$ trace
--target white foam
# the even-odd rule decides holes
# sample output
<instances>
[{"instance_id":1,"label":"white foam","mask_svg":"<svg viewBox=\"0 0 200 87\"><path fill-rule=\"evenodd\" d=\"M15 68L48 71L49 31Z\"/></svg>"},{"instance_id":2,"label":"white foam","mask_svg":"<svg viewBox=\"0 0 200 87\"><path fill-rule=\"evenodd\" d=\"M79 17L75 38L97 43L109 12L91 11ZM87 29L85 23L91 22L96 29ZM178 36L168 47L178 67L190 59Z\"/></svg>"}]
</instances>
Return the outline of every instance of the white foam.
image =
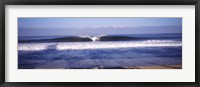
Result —
<instances>
[{"instance_id":1,"label":"white foam","mask_svg":"<svg viewBox=\"0 0 200 87\"><path fill-rule=\"evenodd\" d=\"M28 51L31 50L29 51L34 50L43 50L47 49L47 46L52 44L48 43L24 43L22 44L18 44L18 50L26 50Z\"/></svg>"},{"instance_id":2,"label":"white foam","mask_svg":"<svg viewBox=\"0 0 200 87\"><path fill-rule=\"evenodd\" d=\"M100 37L105 36L107 35L104 35L95 36L87 35L79 35L79 37L85 38L89 38L90 39L94 42L101 40L100 39Z\"/></svg>"},{"instance_id":3,"label":"white foam","mask_svg":"<svg viewBox=\"0 0 200 87\"><path fill-rule=\"evenodd\" d=\"M161 47L178 46L182 46L182 41L165 40L148 40L146 41L123 41L119 42L121 41L105 42L67 42L51 43L27 43L19 44L18 46L18 50L28 50L26 51L33 50L41 50L52 49L50 48L48 47L54 47L53 49L60 50L77 49L102 49L117 48L121 48L138 47ZM54 45L56 46L51 46Z\"/></svg>"},{"instance_id":4,"label":"white foam","mask_svg":"<svg viewBox=\"0 0 200 87\"><path fill-rule=\"evenodd\" d=\"M114 48L121 48L136 47L161 47L176 46L182 46L182 42L180 41L162 41L154 40L152 41L142 41L138 42L140 41L136 42L132 41L120 42L94 42L96 43L86 42L82 43L78 42L64 43L59 43L57 46L57 50L75 49L99 49Z\"/></svg>"}]
</instances>

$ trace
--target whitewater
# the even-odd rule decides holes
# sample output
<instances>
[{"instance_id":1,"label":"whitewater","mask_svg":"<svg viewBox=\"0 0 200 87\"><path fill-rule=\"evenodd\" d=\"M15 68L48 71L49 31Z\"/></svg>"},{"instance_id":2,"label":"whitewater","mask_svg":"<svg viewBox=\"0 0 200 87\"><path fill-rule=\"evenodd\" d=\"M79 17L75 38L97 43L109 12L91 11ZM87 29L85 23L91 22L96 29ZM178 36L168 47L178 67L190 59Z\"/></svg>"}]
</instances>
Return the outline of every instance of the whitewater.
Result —
<instances>
[{"instance_id":1,"label":"whitewater","mask_svg":"<svg viewBox=\"0 0 200 87\"><path fill-rule=\"evenodd\" d=\"M50 43L23 43L18 45L18 50L28 51L41 50L55 49L56 50L62 50L79 49L104 49L117 48L121 48L138 47L166 47L173 46L171 47L176 46L182 46L182 42L181 41L165 40L149 40L145 41L123 41L113 42L115 41L111 42L66 42Z\"/></svg>"}]
</instances>

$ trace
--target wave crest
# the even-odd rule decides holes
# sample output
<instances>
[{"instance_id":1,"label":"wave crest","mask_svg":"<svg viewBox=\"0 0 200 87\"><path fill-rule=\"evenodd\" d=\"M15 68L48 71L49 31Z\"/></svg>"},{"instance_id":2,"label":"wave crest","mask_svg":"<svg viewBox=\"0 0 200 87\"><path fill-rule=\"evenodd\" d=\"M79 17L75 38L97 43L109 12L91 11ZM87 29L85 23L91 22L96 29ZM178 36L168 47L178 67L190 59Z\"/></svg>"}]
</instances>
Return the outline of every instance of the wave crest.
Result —
<instances>
[{"instance_id":1,"label":"wave crest","mask_svg":"<svg viewBox=\"0 0 200 87\"><path fill-rule=\"evenodd\" d=\"M165 40L147 40L145 41L129 41L113 42L98 42L94 43L88 42L67 42L51 43L27 43L19 44L18 46L18 50L47 50L51 49L52 51L52 49L57 50L66 50L77 49L75 50L80 49L107 49L118 48L122 48L139 47L159 47L182 46L182 41Z\"/></svg>"}]
</instances>

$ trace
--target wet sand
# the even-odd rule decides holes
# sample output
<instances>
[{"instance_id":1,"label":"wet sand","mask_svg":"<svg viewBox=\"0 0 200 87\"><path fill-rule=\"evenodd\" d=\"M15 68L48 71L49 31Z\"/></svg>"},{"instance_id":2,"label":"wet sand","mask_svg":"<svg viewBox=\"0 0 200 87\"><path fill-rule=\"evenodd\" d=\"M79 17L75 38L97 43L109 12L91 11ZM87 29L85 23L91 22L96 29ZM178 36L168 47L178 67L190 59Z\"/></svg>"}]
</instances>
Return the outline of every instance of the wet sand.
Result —
<instances>
[{"instance_id":1,"label":"wet sand","mask_svg":"<svg viewBox=\"0 0 200 87\"><path fill-rule=\"evenodd\" d=\"M135 66L125 67L123 68L130 69L182 69L182 65L159 65L157 66Z\"/></svg>"}]
</instances>

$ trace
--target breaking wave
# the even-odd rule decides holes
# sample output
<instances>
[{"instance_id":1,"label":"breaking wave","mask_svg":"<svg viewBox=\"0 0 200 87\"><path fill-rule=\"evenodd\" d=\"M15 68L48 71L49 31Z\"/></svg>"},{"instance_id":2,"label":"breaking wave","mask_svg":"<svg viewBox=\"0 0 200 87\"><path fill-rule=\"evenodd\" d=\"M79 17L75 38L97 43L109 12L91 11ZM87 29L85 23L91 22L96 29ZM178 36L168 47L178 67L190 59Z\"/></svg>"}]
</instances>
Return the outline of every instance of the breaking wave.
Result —
<instances>
[{"instance_id":1,"label":"breaking wave","mask_svg":"<svg viewBox=\"0 0 200 87\"><path fill-rule=\"evenodd\" d=\"M18 50L28 51L43 50L70 50L77 49L75 50L82 49L105 49L122 48L139 47L167 47L182 46L182 41L168 40L146 40L142 41L121 41L117 42L113 41L105 42L74 42L66 42L50 43L19 43L18 46Z\"/></svg>"},{"instance_id":2,"label":"breaking wave","mask_svg":"<svg viewBox=\"0 0 200 87\"><path fill-rule=\"evenodd\" d=\"M101 41L99 42L108 41L126 41L141 40L156 40L167 39L171 39L173 38L174 40L174 37L147 37L149 36L143 37L132 36L128 36L112 35L95 35L97 36L93 35L79 35L77 36L71 36L63 37L59 37L55 38L57 37L47 39L43 38L42 40L42 38L38 39L31 39L33 40L27 39L29 40L22 39L17 42L22 43L46 43L61 42L94 42L99 41L97 42Z\"/></svg>"}]
</instances>

